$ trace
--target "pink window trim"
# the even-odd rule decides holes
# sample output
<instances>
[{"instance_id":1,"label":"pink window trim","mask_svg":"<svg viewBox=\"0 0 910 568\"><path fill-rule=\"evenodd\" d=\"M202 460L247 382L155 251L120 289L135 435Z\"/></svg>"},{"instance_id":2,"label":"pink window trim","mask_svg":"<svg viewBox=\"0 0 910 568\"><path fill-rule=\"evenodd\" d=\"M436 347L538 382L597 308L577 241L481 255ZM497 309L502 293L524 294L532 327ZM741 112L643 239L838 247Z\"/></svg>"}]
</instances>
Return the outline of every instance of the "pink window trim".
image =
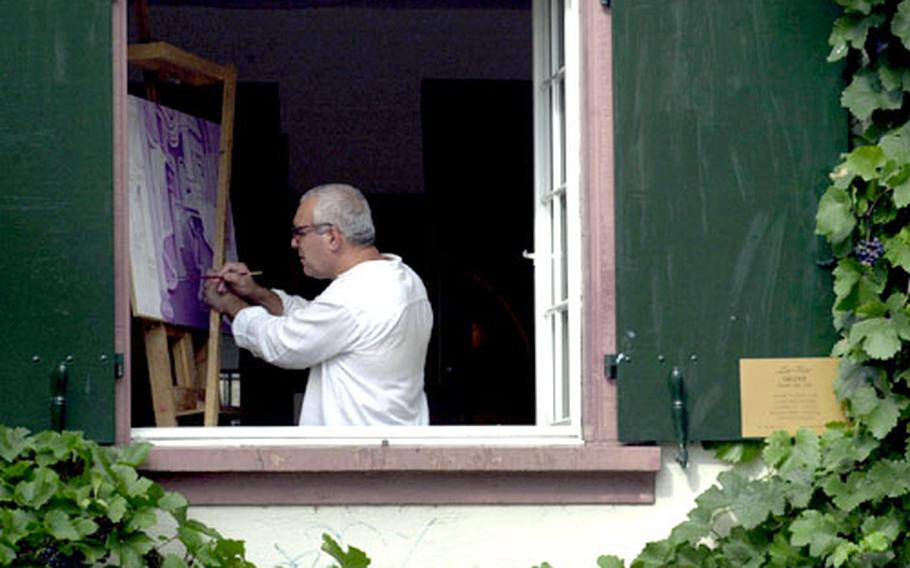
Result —
<instances>
[{"instance_id":1,"label":"pink window trim","mask_svg":"<svg viewBox=\"0 0 910 568\"><path fill-rule=\"evenodd\" d=\"M586 443L580 446L520 447L410 447L388 446L362 447L154 447L143 470L172 490L182 491L193 504L253 504L552 503L651 503L654 499L654 478L660 467L660 448L623 446L617 443L615 386L603 376L603 356L616 350L614 283L611 12L592 1L582 5L582 31L584 42L584 124L583 137L585 267L583 432ZM125 128L126 58L126 0L113 0L114 137L116 304L115 345L125 356L125 377L117 384L117 441L129 442L130 419L129 296L130 285L126 251L127 220L125 194L127 149Z\"/></svg>"}]
</instances>

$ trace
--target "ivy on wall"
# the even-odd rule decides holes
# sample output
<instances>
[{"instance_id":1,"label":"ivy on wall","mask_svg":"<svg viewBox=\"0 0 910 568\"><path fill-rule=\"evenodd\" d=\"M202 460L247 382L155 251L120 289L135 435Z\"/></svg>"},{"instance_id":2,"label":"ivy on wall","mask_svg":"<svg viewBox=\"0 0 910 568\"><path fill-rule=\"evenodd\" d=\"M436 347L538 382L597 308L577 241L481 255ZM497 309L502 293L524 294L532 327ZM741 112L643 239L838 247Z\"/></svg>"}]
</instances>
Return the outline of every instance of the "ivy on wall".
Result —
<instances>
[{"instance_id":1,"label":"ivy on wall","mask_svg":"<svg viewBox=\"0 0 910 568\"><path fill-rule=\"evenodd\" d=\"M826 238L832 250L833 284L836 298L832 309L833 323L840 336L832 352L842 360L835 390L849 421L830 425L820 436L805 429L792 436L781 431L766 439L761 453L765 466L759 476L750 475L741 467L720 474L717 484L696 498L696 506L665 540L649 543L632 563L633 568L668 566L716 567L801 566L910 566L910 313L910 104L906 95L910 90L910 0L834 0L843 10L832 26L828 61L844 64L847 80L840 101L852 116L852 148L830 172L830 186L819 199L816 232ZM600 568L624 566L623 562L612 555L598 558Z\"/></svg>"}]
</instances>

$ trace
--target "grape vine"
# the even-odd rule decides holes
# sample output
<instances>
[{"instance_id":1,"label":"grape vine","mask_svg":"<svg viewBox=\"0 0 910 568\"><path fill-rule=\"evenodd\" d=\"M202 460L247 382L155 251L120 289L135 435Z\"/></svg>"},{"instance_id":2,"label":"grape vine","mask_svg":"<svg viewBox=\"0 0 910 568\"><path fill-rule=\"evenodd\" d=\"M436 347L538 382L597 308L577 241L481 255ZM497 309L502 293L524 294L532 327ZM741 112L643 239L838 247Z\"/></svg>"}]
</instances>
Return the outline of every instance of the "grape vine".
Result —
<instances>
[{"instance_id":1,"label":"grape vine","mask_svg":"<svg viewBox=\"0 0 910 568\"><path fill-rule=\"evenodd\" d=\"M819 200L815 230L829 242L833 255L833 324L840 336L831 353L842 359L835 389L848 421L831 425L820 435L804 429L793 436L781 431L766 439L761 453L765 465L760 475L750 475L740 466L720 474L717 484L696 498L696 506L666 539L649 543L631 564L632 568L667 566L719 567L800 566L862 567L910 566L910 305L910 99L910 0L834 0L843 11L833 24L828 61L843 66L847 81L840 100L851 116L852 148L830 172L830 185ZM598 558L600 568L620 567L625 564L614 555Z\"/></svg>"}]
</instances>

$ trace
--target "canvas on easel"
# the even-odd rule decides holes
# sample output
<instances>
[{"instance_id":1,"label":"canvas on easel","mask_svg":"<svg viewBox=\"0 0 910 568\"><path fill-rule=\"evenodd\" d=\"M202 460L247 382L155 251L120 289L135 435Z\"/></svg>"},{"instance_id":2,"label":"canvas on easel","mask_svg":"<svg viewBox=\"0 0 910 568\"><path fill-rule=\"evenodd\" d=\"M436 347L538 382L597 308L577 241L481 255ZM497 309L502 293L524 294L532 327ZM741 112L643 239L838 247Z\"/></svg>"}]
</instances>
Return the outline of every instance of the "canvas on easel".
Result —
<instances>
[{"instance_id":1,"label":"canvas on easel","mask_svg":"<svg viewBox=\"0 0 910 568\"><path fill-rule=\"evenodd\" d=\"M131 95L128 100L129 164L130 258L135 316L205 330L209 324L209 309L202 300L202 275L213 266L215 245L220 129L219 125ZM232 226L228 212L225 236L225 256L230 259L236 258Z\"/></svg>"},{"instance_id":2,"label":"canvas on easel","mask_svg":"<svg viewBox=\"0 0 910 568\"><path fill-rule=\"evenodd\" d=\"M181 184L179 174L191 174L192 179L209 178L210 165L201 166L195 154L202 145L198 143L207 127L197 124L189 141L179 134L168 134L169 117L180 116L164 112L156 106L149 125L156 134L157 151L152 152L151 167L158 168L158 186L163 187L164 203L169 200L189 204L178 216L181 220L172 234L163 222L163 235L149 236L150 250L155 251L156 243L165 243L163 249L145 255L139 254L139 265L149 275L158 273L158 267L163 266L165 296L170 283L178 290L181 281L194 283L189 289L202 291L198 276L209 266L219 269L234 247L228 207L237 73L235 66L217 64L161 41L128 45L128 62L142 68L148 82L150 98L157 101L155 94L157 81L174 81L190 86L221 85L222 98L217 159L217 182L213 200L207 189L189 197L193 189ZM221 317L216 310L208 310L208 339L204 345L195 346L188 327L175 325L162 319L172 315L165 306L161 319L144 317L136 307L137 300L135 291L133 297L134 312L142 322L156 426L177 426L177 417L202 413L204 426L218 426L221 409L219 397ZM134 291L138 288L152 290L153 303L161 311L162 286L161 279L153 286L140 275L134 278ZM143 212L142 207L130 202L131 215L143 215L136 226L155 226L152 204ZM170 162L160 145L178 144L184 150L173 153ZM186 300L205 309L201 293ZM135 141L135 148L141 148L149 143L148 135ZM135 227L130 234L133 241L142 240ZM199 213L203 209L208 210L213 203L213 215ZM183 247L176 245L181 230ZM199 220L212 218L212 225ZM171 204L161 210L170 210Z\"/></svg>"}]
</instances>

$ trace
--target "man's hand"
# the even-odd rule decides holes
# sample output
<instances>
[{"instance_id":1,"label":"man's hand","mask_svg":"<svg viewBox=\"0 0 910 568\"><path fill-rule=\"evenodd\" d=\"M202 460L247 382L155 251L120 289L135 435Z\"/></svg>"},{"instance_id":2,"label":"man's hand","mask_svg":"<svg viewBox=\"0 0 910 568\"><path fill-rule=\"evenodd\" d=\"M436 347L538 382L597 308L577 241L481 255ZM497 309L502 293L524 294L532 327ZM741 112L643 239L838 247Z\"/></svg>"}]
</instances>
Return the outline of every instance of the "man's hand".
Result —
<instances>
[{"instance_id":1,"label":"man's hand","mask_svg":"<svg viewBox=\"0 0 910 568\"><path fill-rule=\"evenodd\" d=\"M247 265L241 262L226 262L219 271L210 271L211 275L217 276L217 278L210 279L210 283L215 282L215 291L219 294L229 294L235 296L244 303L244 307L251 305L262 305L270 314L279 316L283 314L283 305L280 298L273 292L255 282ZM207 297L205 301L211 304Z\"/></svg>"},{"instance_id":2,"label":"man's hand","mask_svg":"<svg viewBox=\"0 0 910 568\"><path fill-rule=\"evenodd\" d=\"M250 305L237 295L233 293L224 286L223 279L220 277L209 279L205 282L203 290L203 297L206 303L212 308L232 319L236 316L237 312ZM219 272L209 271L209 275L217 276Z\"/></svg>"},{"instance_id":3,"label":"man's hand","mask_svg":"<svg viewBox=\"0 0 910 568\"><path fill-rule=\"evenodd\" d=\"M260 303L260 299L266 291L263 287L258 285L250 274L249 268L243 262L227 262L215 273L219 278L217 279L218 285L217 291L220 293L230 292L249 303Z\"/></svg>"}]
</instances>

